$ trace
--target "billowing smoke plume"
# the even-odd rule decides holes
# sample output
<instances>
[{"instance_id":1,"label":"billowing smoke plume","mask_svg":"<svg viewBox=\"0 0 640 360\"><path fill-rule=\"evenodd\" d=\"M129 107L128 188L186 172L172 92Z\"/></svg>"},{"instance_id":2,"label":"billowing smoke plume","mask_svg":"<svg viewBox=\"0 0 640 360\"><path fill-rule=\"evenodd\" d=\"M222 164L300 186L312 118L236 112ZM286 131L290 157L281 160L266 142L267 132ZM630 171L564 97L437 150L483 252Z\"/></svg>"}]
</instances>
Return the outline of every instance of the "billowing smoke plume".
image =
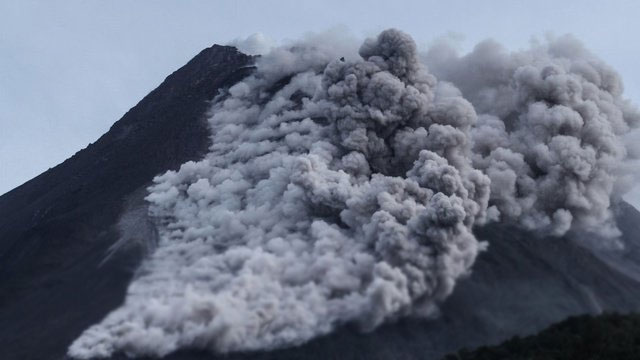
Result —
<instances>
[{"instance_id":1,"label":"billowing smoke plume","mask_svg":"<svg viewBox=\"0 0 640 360\"><path fill-rule=\"evenodd\" d=\"M213 144L206 158L157 177L147 199L160 228L160 242L129 287L125 303L71 345L69 355L79 358L106 357L115 352L161 356L180 348L204 348L217 352L268 349L299 344L344 324L355 324L367 331L392 318L409 315L434 316L439 303L453 291L457 279L469 272L483 244L473 236L472 227L500 217L559 235L575 226L615 228L609 214L609 198L615 182L616 164L626 157L620 137L638 117L620 98L621 86L614 73L585 53L558 43L526 53L509 55L489 44L480 45L472 54L462 58L441 48L428 55L438 73L462 89L462 93L449 82L438 82L420 62L413 39L397 30L389 30L362 44L358 54L316 40L274 50L258 61L256 73L231 88L214 104L210 121Z\"/></svg>"},{"instance_id":2,"label":"billowing smoke plume","mask_svg":"<svg viewBox=\"0 0 640 360\"><path fill-rule=\"evenodd\" d=\"M585 50L579 42L567 36L533 48L527 51L509 54L496 43L489 41L479 44L471 53L461 57L445 45L435 46L427 56L427 62L439 78L453 82L481 115L473 132L474 149L473 164L491 178L491 203L496 205L505 220L514 219L527 228L562 235L573 227L611 237L618 234L610 209L610 198L616 182L622 176L623 162L627 157L627 151L621 137L640 122L638 111L622 98L622 82L613 70Z\"/></svg>"}]
</instances>

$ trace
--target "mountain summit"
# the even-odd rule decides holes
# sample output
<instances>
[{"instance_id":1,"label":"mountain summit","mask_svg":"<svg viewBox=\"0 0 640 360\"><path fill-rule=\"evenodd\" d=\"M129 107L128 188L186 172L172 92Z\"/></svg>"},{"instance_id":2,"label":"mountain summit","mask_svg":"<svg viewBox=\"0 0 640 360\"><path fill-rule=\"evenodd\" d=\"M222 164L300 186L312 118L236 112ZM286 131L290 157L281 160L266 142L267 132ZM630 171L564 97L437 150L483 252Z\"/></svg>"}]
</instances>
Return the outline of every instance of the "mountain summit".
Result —
<instances>
[{"instance_id":1,"label":"mountain summit","mask_svg":"<svg viewBox=\"0 0 640 360\"><path fill-rule=\"evenodd\" d=\"M120 119L100 139L61 164L0 197L0 323L4 324L0 337L4 359L63 359L70 345L87 330L125 302L125 293L135 274L139 279L154 272L147 267L135 273L162 236L169 236L162 217L149 218L149 203L144 200L149 186L163 188L162 176L153 181L155 176L178 168L190 160L224 161L230 168L242 162L255 148L236 147L232 126L211 129L206 119L219 116L223 124L236 125L229 109L251 111L254 102L245 108L241 100L249 98L262 107L277 93L289 97L280 101L294 110L273 113L283 117L297 111L307 114L321 108L339 117L336 97L357 87L356 74L379 86L367 93L353 91L370 102L348 104L355 113L365 107L380 122L367 135L381 138L406 130L388 126L386 119L402 120L419 112L434 121L457 119L461 122L428 128L442 139L460 139L447 131L455 125L467 132L471 115L462 111L470 108L449 85L439 85L415 60L415 45L396 32L388 32L359 49L364 62L350 61L348 54L325 60L314 46L304 50L315 56L311 72L276 79L274 73L264 72L261 78L239 83L255 72L255 58L238 52L234 47L216 46L206 49L173 74ZM346 174L368 160L368 169L382 175L374 186L397 185L392 178L402 169L417 175L437 171L441 178L465 184L451 197L463 201L468 214L446 216L458 208L428 189L452 185L438 183L415 190L413 179L404 183L417 199L428 197L438 215L434 226L453 237L462 250L487 242L489 250L454 257L442 267L454 267L456 278L431 280L437 284L429 292L414 290L422 283L416 280L410 305L424 300L426 317L403 317L393 311L361 313L332 332L321 329L303 341L271 352L251 348L220 355L197 349L210 348L209 344L194 345L165 356L169 359L438 359L457 348L496 343L515 335L528 335L571 315L640 310L640 240L635 236L640 230L640 213L624 202L611 207L625 249L598 248L601 234L567 232L567 227L551 225L548 231L524 230L520 218L502 223L485 220L488 197L479 190L488 183L452 150L439 157L436 150L418 154L424 168L394 156L403 151L412 154L411 144L397 143L391 152L381 141L379 158L340 153ZM353 223L368 227L372 216L348 207L349 218L331 216L332 206L343 206L336 191L323 192L305 176L326 165L322 145L294 136L282 136L291 148L310 146L319 152L301 167L300 183L317 197L311 214L334 225L319 229L339 238ZM359 145L357 125L342 123L343 133L330 135L345 147ZM410 113L383 100L396 96L413 100ZM325 129L327 119L312 117L298 125L305 129ZM329 301L340 299L350 284L331 284ZM354 324L371 314L380 315L365 332ZM396 231L411 233L421 231L420 224L407 220ZM137 352L123 347L108 356L116 360ZM210 155L235 149L234 158L219 159ZM369 259L356 243L350 257ZM270 130L257 127L247 136L259 138ZM422 127L403 134L419 142ZM323 85L328 91L314 98L305 95L314 90ZM242 173L258 172L258 163L239 168ZM565 223L567 213L559 211L551 218ZM235 101L211 103L221 93ZM157 201L151 211L162 214L164 201ZM431 98L448 100L431 109ZM211 131L218 131L220 142L211 142ZM393 247L380 252L396 259ZM453 222L457 231L451 232L444 220ZM388 112L378 114L373 107L385 107ZM552 91L544 98L547 103L554 101ZM474 220L480 225L467 234ZM371 235L348 234L368 240ZM545 73L560 72L557 68L545 69ZM463 274L476 260L469 276ZM357 173L354 177L367 178L369 174ZM485 130L495 125L491 117ZM201 317L211 318L204 309ZM378 265L376 275L385 268ZM274 159L264 158L263 165ZM348 278L344 273L335 279ZM464 263L461 271L456 262Z\"/></svg>"}]
</instances>

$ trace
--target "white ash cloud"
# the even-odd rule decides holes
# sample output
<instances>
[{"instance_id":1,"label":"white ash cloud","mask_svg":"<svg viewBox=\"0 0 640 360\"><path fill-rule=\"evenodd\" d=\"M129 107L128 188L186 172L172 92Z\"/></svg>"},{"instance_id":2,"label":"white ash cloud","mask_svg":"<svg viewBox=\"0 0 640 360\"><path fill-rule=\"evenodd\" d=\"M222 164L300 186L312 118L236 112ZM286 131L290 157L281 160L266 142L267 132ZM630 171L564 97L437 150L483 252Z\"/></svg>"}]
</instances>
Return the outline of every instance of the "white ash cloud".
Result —
<instances>
[{"instance_id":1,"label":"white ash cloud","mask_svg":"<svg viewBox=\"0 0 640 360\"><path fill-rule=\"evenodd\" d=\"M181 348L197 348L220 352L271 349L299 344L348 323L369 331L387 320L410 315L435 316L439 304L453 291L457 279L469 273L478 253L487 246L474 237L472 227L503 217L559 235L576 226L606 225L613 232L608 206L618 168L611 162L624 159L626 151L619 137L638 116L620 97L621 85L614 73L584 52L577 54L549 46L511 55L488 43L463 58L441 46L428 55L437 73L450 82L440 82L422 65L411 37L396 30L387 30L356 49L347 43L320 36L273 50L258 60L256 73L231 88L214 105L209 119L213 144L206 158L157 177L147 199L159 224L159 243L130 285L124 304L81 335L70 347L69 356L82 359L107 357L118 351L133 356L162 356Z\"/></svg>"},{"instance_id":2,"label":"white ash cloud","mask_svg":"<svg viewBox=\"0 0 640 360\"><path fill-rule=\"evenodd\" d=\"M276 42L274 40L262 33L254 33L244 39L240 38L235 39L228 44L229 46L233 46L245 54L250 55L261 55L269 53L276 46Z\"/></svg>"},{"instance_id":3,"label":"white ash cloud","mask_svg":"<svg viewBox=\"0 0 640 360\"><path fill-rule=\"evenodd\" d=\"M201 162L184 164L181 169L158 177L149 197L154 215L163 221L160 244L131 285L124 305L81 336L70 348L70 354L77 357L107 356L117 350L139 355L163 355L182 347L200 347L222 352L271 348L299 343L328 332L342 323L356 323L369 330L386 320L417 311L428 315L452 290L457 278L468 272L482 246L471 233L472 224L485 218L490 180L470 166L469 132L476 118L472 106L448 85L441 85L420 65L412 38L397 31L387 31L360 47L360 57L319 56L324 47L315 43L276 50L259 62L256 74L231 88L229 97L215 105L210 121L213 139L211 153Z\"/></svg>"},{"instance_id":4,"label":"white ash cloud","mask_svg":"<svg viewBox=\"0 0 640 360\"><path fill-rule=\"evenodd\" d=\"M615 71L584 49L581 43L569 36L534 45L530 50L509 53L492 41L481 42L470 54L460 56L446 44L433 47L426 56L431 69L441 79L453 82L472 103L479 114L478 124L473 130L473 164L491 178L491 203L497 206L504 220L514 220L527 228L562 235L572 228L595 232L610 238L619 235L610 210L612 195L618 196L629 188L631 171L637 166L628 166L630 157L637 157L624 141L623 136L640 123L640 116L636 108L622 97L622 83Z\"/></svg>"}]
</instances>

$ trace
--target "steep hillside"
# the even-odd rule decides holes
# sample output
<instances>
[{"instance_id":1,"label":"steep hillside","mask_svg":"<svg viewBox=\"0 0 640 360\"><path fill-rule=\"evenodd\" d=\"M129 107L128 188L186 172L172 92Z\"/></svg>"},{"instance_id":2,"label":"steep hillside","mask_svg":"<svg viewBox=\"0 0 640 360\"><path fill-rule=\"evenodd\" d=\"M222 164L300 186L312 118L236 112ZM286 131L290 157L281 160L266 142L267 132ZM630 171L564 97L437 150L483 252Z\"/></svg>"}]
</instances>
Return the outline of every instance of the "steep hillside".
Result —
<instances>
[{"instance_id":1,"label":"steep hillside","mask_svg":"<svg viewBox=\"0 0 640 360\"><path fill-rule=\"evenodd\" d=\"M183 67L171 75L118 121L100 139L61 164L8 193L0 197L0 321L3 325L0 335L3 359L50 359L63 356L69 343L84 329L122 301L124 290L140 258L140 252L134 249L120 252L108 262L101 263L119 235L116 226L119 215L135 192L145 187L155 175L200 156L208 148L209 138L204 115L209 106L208 101L218 94L218 90L232 85L251 71L252 58L238 52L235 48L216 45L203 51Z\"/></svg>"}]
</instances>

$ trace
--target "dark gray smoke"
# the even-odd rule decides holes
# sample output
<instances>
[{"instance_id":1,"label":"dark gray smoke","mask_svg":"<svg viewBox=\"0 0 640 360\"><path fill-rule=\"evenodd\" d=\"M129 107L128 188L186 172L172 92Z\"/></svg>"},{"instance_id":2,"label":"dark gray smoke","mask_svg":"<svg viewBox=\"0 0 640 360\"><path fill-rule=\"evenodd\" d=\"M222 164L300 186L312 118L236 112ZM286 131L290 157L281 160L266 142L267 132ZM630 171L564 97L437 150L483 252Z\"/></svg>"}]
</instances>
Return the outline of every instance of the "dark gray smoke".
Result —
<instances>
[{"instance_id":1,"label":"dark gray smoke","mask_svg":"<svg viewBox=\"0 0 640 360\"><path fill-rule=\"evenodd\" d=\"M206 158L157 177L148 197L152 214L160 223L158 246L129 287L125 303L75 341L68 351L75 358L106 357L120 350L128 354L161 356L180 348L203 348L218 352L265 349L296 345L350 322L367 331L388 320L407 315L435 316L439 305L453 290L457 279L469 273L478 253L486 247L473 236L472 227L501 217L559 235L574 227L613 230L608 203L625 150L620 137L639 117L621 98L621 84L613 72L584 52L555 43L520 54L507 54L490 43L480 45L473 53L462 58L440 46L427 56L438 74L452 82L440 82L422 65L411 37L396 30L388 30L362 44L359 53L321 38L275 49L259 60L255 74L232 87L213 106L210 122L213 144Z\"/></svg>"}]
</instances>

